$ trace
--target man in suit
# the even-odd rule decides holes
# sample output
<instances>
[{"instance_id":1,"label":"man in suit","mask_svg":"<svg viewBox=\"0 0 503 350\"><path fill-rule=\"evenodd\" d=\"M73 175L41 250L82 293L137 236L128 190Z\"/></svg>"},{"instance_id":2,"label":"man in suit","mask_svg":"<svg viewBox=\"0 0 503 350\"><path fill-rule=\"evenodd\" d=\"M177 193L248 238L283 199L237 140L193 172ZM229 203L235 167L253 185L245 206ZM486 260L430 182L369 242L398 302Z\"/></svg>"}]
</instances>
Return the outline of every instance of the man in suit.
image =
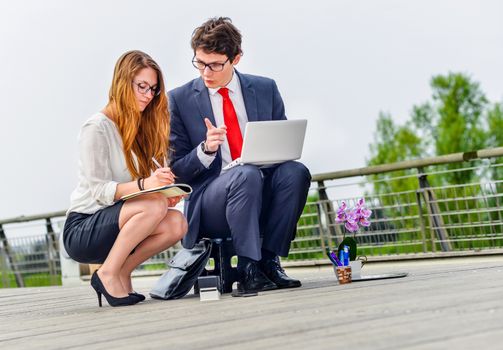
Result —
<instances>
[{"instance_id":1,"label":"man in suit","mask_svg":"<svg viewBox=\"0 0 503 350\"><path fill-rule=\"evenodd\" d=\"M238 291L243 293L302 286L300 281L288 277L280 265L278 256L287 256L291 241L295 238L296 225L305 204L311 179L308 169L299 162L291 161L264 168L252 165L236 166L226 171L221 169L240 155L243 134L246 122L286 119L283 101L273 79L239 73L235 68L241 58L241 34L228 18L212 18L193 31L191 43L194 54L192 63L201 76L168 93L171 119L171 166L179 182L191 184L193 192L185 202L185 211L189 224L189 230L182 243L187 248L191 248L200 237L218 237L231 234L238 259Z\"/></svg>"}]
</instances>

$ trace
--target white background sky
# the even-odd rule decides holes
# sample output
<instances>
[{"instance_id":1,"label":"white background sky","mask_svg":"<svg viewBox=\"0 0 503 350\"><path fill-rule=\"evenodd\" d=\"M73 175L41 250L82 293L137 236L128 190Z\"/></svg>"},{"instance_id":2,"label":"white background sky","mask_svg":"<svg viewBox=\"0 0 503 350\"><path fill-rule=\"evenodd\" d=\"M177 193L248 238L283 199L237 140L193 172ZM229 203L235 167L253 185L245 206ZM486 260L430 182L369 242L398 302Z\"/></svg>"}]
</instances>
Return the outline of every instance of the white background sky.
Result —
<instances>
[{"instance_id":1,"label":"white background sky","mask_svg":"<svg viewBox=\"0 0 503 350\"><path fill-rule=\"evenodd\" d=\"M452 71L469 73L479 83L491 101L503 101L503 2L484 0L394 0L342 0L166 1L92 0L84 1L44 0L0 0L0 129L0 219L66 209L77 180L77 136L82 123L106 104L113 68L118 57L127 50L139 49L148 53L161 65L169 90L197 76L197 72L191 65L190 37L194 28L213 16L229 16L242 32L244 56L237 68L243 72L267 76L276 80L286 105L287 117L308 119L308 130L302 161L315 173L363 167L369 155L368 145L372 140L379 111L390 112L398 123L406 120L413 105L421 103L430 97L429 81L432 76Z\"/></svg>"}]
</instances>

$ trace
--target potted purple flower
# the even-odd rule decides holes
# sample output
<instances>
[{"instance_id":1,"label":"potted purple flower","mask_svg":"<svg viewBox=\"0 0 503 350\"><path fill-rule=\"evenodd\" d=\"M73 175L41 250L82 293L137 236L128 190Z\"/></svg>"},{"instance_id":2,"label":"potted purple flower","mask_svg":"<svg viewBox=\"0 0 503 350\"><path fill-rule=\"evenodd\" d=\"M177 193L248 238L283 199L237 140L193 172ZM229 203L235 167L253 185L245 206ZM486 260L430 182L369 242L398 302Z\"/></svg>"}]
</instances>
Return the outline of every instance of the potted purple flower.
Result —
<instances>
[{"instance_id":1,"label":"potted purple flower","mask_svg":"<svg viewBox=\"0 0 503 350\"><path fill-rule=\"evenodd\" d=\"M353 233L353 237L347 237L344 234L344 238L338 248L338 255L342 249L343 250L345 245L349 247L349 252L350 260L355 260L357 256L357 243L354 237L361 227L367 227L371 225L369 219L372 213L372 211L366 208L364 198L360 198L354 208L348 208L346 203L344 200L337 211L337 215L335 222L339 224L343 223L346 230Z\"/></svg>"}]
</instances>

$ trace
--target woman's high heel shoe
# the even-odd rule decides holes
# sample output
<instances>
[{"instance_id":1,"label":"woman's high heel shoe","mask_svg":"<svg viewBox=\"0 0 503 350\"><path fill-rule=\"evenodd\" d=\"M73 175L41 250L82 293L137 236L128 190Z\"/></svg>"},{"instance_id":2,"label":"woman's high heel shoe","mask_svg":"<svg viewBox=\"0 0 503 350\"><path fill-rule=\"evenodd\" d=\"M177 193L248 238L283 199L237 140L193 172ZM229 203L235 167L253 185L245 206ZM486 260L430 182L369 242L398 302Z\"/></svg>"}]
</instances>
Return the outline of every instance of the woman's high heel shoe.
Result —
<instances>
[{"instance_id":1,"label":"woman's high heel shoe","mask_svg":"<svg viewBox=\"0 0 503 350\"><path fill-rule=\"evenodd\" d=\"M146 299L145 295L138 293L134 291L130 293L129 294L129 295L134 297L138 299L138 302L141 302L145 300Z\"/></svg>"},{"instance_id":2,"label":"woman's high heel shoe","mask_svg":"<svg viewBox=\"0 0 503 350\"><path fill-rule=\"evenodd\" d=\"M138 298L130 295L126 297L122 297L118 298L112 296L107 292L98 275L96 270L92 276L91 281L91 285L95 290L97 294L99 306L102 307L102 303L101 296L104 295L107 301L110 306L123 306L136 304L138 302Z\"/></svg>"}]
</instances>

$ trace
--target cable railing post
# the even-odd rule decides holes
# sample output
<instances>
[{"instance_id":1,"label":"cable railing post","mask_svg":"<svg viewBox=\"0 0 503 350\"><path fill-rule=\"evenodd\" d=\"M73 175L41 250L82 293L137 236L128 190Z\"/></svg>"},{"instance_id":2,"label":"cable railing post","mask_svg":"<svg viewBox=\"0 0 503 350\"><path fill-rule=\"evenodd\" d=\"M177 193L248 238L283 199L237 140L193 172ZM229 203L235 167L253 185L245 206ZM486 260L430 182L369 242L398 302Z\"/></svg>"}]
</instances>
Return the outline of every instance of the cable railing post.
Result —
<instances>
[{"instance_id":1,"label":"cable railing post","mask_svg":"<svg viewBox=\"0 0 503 350\"><path fill-rule=\"evenodd\" d=\"M2 275L2 288L6 288L10 287L10 278L9 280L8 270L5 265L5 259L3 250L1 250L0 253L0 259L1 257L2 261L0 261L0 272Z\"/></svg>"},{"instance_id":2,"label":"cable railing post","mask_svg":"<svg viewBox=\"0 0 503 350\"><path fill-rule=\"evenodd\" d=\"M7 258L5 254L5 250L3 249L3 245L0 245L0 271L2 278L2 284L3 288L7 288L10 287L10 283L9 272L7 264Z\"/></svg>"},{"instance_id":3,"label":"cable railing post","mask_svg":"<svg viewBox=\"0 0 503 350\"><path fill-rule=\"evenodd\" d=\"M329 200L327 195L325 186L323 181L318 181L317 183L318 187L317 188L319 199L318 205L317 206L319 226L320 228L320 244L322 252L326 252L325 251L327 244L331 247L330 240L330 218L328 210L328 204ZM324 241L327 239L327 242Z\"/></svg>"},{"instance_id":4,"label":"cable railing post","mask_svg":"<svg viewBox=\"0 0 503 350\"><path fill-rule=\"evenodd\" d=\"M51 217L47 217L45 218L46 224L46 231L48 236L51 236L52 245L51 248L57 252L59 247L58 240L52 226Z\"/></svg>"},{"instance_id":5,"label":"cable railing post","mask_svg":"<svg viewBox=\"0 0 503 350\"><path fill-rule=\"evenodd\" d=\"M327 239L328 247L332 249L334 248L333 241L335 241L335 246L339 245L342 241L342 233L339 228L339 227L335 225L335 213L332 201L329 199L324 182L324 180L317 180L320 205L321 208L324 213L326 224L326 229L324 230L327 235ZM321 247L325 250L324 246ZM321 228L321 221L320 226Z\"/></svg>"},{"instance_id":6,"label":"cable railing post","mask_svg":"<svg viewBox=\"0 0 503 350\"><path fill-rule=\"evenodd\" d=\"M427 253L426 234L425 225L424 223L423 210L421 202L421 193L418 189L418 191L416 191L416 199L418 207L418 213L420 224L421 236L423 248L423 253Z\"/></svg>"},{"instance_id":7,"label":"cable railing post","mask_svg":"<svg viewBox=\"0 0 503 350\"><path fill-rule=\"evenodd\" d=\"M320 248L323 252L324 247L325 249L324 237L328 236L329 234L325 232L326 228L323 223L324 221L322 214L323 211L321 201L318 200L315 205L316 209L318 225L318 231L320 239Z\"/></svg>"},{"instance_id":8,"label":"cable railing post","mask_svg":"<svg viewBox=\"0 0 503 350\"><path fill-rule=\"evenodd\" d=\"M21 273L18 271L13 258L13 254L12 253L7 239L1 223L0 225L0 240L2 241L3 249L7 258L7 264L8 264L7 268L11 267L10 268L11 270L14 274L16 282L18 287L23 287L25 286L23 278Z\"/></svg>"},{"instance_id":9,"label":"cable railing post","mask_svg":"<svg viewBox=\"0 0 503 350\"><path fill-rule=\"evenodd\" d=\"M436 197L428 181L427 176L424 172L422 167L418 168L419 176L418 174L419 185L429 212L432 232L436 233L435 237L439 240L442 251L451 251L452 249L447 231L445 229L444 224L439 207L437 202ZM432 237L432 245L433 253L435 250L435 243Z\"/></svg>"},{"instance_id":10,"label":"cable railing post","mask_svg":"<svg viewBox=\"0 0 503 350\"><path fill-rule=\"evenodd\" d=\"M47 245L48 249L48 257L49 259L48 264L51 282L52 285L54 285L59 275L58 272L57 265L59 254L59 243L54 232L50 216L45 218L46 224L45 223L46 228L48 243Z\"/></svg>"}]
</instances>

